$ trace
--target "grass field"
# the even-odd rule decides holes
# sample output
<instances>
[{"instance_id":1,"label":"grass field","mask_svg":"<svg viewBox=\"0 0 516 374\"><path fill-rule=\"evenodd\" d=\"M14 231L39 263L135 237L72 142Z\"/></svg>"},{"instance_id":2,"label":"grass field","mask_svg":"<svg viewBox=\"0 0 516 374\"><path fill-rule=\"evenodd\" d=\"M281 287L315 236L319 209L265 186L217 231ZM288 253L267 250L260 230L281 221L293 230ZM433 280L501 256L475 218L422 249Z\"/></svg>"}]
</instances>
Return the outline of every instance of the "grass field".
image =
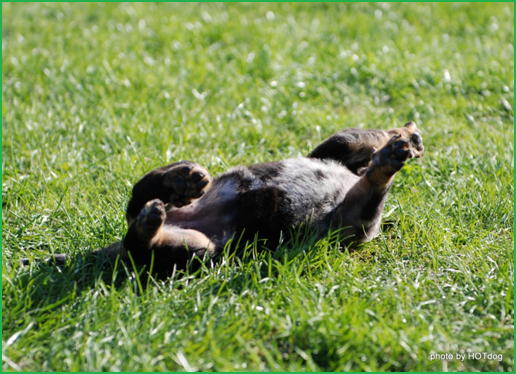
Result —
<instances>
[{"instance_id":1,"label":"grass field","mask_svg":"<svg viewBox=\"0 0 516 374\"><path fill-rule=\"evenodd\" d=\"M261 370L514 371L514 142L514 5L510 3L236 4L2 3L2 366L4 371L64 371ZM136 276L132 270L82 260L80 254L122 239L126 229L124 210L132 185L148 170L182 158L198 161L214 175L236 165L276 160L306 154L320 141L343 127L388 128L402 125L412 119L421 127L426 149L423 159L410 161L396 178L383 214L388 225L379 237L355 252L341 251L332 236L320 241L310 238L287 246L288 254L248 252L246 258L227 257L191 276L161 281ZM22 257L41 258L53 253L68 253L77 260L61 270L45 264L22 269L16 261ZM435 353L453 355L453 359L431 359ZM490 358L468 356L475 353L496 354Z\"/></svg>"}]
</instances>

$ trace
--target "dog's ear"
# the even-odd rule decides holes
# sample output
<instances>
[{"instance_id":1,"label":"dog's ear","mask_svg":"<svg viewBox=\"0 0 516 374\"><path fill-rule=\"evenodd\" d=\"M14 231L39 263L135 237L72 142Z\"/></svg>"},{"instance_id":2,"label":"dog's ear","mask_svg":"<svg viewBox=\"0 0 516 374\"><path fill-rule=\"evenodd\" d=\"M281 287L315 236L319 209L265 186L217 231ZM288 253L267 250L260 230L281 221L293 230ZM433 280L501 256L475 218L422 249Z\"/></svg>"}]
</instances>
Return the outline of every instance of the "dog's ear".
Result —
<instances>
[{"instance_id":1,"label":"dog's ear","mask_svg":"<svg viewBox=\"0 0 516 374\"><path fill-rule=\"evenodd\" d=\"M411 131L417 131L418 129L416 125L413 121L411 121L407 123L403 126L409 129Z\"/></svg>"}]
</instances>

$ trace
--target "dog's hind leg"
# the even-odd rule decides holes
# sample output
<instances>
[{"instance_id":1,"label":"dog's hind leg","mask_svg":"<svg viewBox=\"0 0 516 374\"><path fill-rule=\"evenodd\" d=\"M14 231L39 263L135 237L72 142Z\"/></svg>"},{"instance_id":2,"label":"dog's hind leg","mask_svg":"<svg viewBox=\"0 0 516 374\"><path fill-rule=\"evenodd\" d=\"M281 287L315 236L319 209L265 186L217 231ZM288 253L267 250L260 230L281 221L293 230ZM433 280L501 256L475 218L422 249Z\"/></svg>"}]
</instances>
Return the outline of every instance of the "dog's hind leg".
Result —
<instances>
[{"instance_id":1,"label":"dog's hind leg","mask_svg":"<svg viewBox=\"0 0 516 374\"><path fill-rule=\"evenodd\" d=\"M147 202L154 199L159 199L165 204L165 208L172 207L179 207L190 204L193 200L201 197L211 186L212 179L206 169L197 163L189 161L181 161L153 170L148 173L135 184L132 191L132 195L127 208L127 214L128 226L139 215L142 209Z\"/></svg>"},{"instance_id":2,"label":"dog's hind leg","mask_svg":"<svg viewBox=\"0 0 516 374\"><path fill-rule=\"evenodd\" d=\"M381 216L388 192L392 184L394 176L403 166L410 153L410 144L408 140L402 139L402 135L394 135L383 148L373 154L373 158L365 172L356 183L348 192L344 200L335 211L332 218L332 227L342 227L341 237L344 243L357 243L369 241L378 234L381 220Z\"/></svg>"},{"instance_id":3,"label":"dog's hind leg","mask_svg":"<svg viewBox=\"0 0 516 374\"><path fill-rule=\"evenodd\" d=\"M134 185L127 210L128 231L123 241L92 253L96 256L104 255L113 262L118 255L124 262L129 260L128 251L137 265L150 264L153 252L155 260L156 267L163 266L167 268L167 264L176 263L179 268L183 268L186 263L192 256L188 254L187 247L192 250L195 255L202 256L207 248L212 248L213 244L201 233L194 230L187 230L172 226L164 226L165 212L168 207L179 207L189 204L194 200L202 196L211 186L211 178L207 170L197 163L189 161L181 161L153 170L147 174Z\"/></svg>"},{"instance_id":4,"label":"dog's hind leg","mask_svg":"<svg viewBox=\"0 0 516 374\"><path fill-rule=\"evenodd\" d=\"M153 260L153 269L159 272L167 271L171 273L175 269L185 269L189 261L195 257L203 258L205 254L212 256L215 252L215 245L201 232L191 229L183 229L179 227L165 225L166 212L164 203L157 198L146 203L138 216L133 220L123 241L124 250L128 252L137 265L150 265Z\"/></svg>"}]
</instances>

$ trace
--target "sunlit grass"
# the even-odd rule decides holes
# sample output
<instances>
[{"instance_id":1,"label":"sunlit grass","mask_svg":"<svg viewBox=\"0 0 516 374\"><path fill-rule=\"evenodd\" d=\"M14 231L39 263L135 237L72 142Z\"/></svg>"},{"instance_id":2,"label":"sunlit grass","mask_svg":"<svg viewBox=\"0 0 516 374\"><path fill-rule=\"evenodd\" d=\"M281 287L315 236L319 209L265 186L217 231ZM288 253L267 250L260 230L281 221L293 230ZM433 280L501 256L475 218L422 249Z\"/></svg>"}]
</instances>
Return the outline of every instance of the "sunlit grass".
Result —
<instances>
[{"instance_id":1,"label":"sunlit grass","mask_svg":"<svg viewBox=\"0 0 516 374\"><path fill-rule=\"evenodd\" d=\"M333 4L276 3L224 4L166 4L110 3L28 4L2 3L2 309L3 370L48 371L271 370L514 371L513 175L514 171L514 5L509 3ZM121 239L126 229L124 210L133 182L150 169L180 159L196 160L216 174L236 165L276 160L306 154L324 138L344 127L388 128L414 120L422 130L426 148L424 158L410 162L396 179L384 212L385 232L353 253L339 249L332 235L325 239L301 238L273 254L249 251L243 259L229 255L193 276L161 282L118 268L81 259L78 255ZM46 265L19 268L19 257L42 258L53 252L69 253L78 260L62 270ZM503 360L429 360L431 353L467 354L472 352L502 353Z\"/></svg>"}]
</instances>

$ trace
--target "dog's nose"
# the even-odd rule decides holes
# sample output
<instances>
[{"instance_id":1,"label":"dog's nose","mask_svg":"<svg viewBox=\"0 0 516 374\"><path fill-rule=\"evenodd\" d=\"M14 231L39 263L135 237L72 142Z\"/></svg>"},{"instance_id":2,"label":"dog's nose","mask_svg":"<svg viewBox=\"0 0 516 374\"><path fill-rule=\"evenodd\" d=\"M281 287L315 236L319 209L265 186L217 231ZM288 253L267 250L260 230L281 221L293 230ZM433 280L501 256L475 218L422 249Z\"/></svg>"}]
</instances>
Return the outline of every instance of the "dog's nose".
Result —
<instances>
[{"instance_id":1,"label":"dog's nose","mask_svg":"<svg viewBox=\"0 0 516 374\"><path fill-rule=\"evenodd\" d=\"M420 147L422 144L422 139L421 135L417 132L413 133L410 140L416 147L416 148L420 148Z\"/></svg>"},{"instance_id":2,"label":"dog's nose","mask_svg":"<svg viewBox=\"0 0 516 374\"><path fill-rule=\"evenodd\" d=\"M424 148L421 135L420 136L419 132L414 132L411 136L410 141L413 151L410 153L412 153L412 157L418 158L422 156L424 152Z\"/></svg>"}]
</instances>

